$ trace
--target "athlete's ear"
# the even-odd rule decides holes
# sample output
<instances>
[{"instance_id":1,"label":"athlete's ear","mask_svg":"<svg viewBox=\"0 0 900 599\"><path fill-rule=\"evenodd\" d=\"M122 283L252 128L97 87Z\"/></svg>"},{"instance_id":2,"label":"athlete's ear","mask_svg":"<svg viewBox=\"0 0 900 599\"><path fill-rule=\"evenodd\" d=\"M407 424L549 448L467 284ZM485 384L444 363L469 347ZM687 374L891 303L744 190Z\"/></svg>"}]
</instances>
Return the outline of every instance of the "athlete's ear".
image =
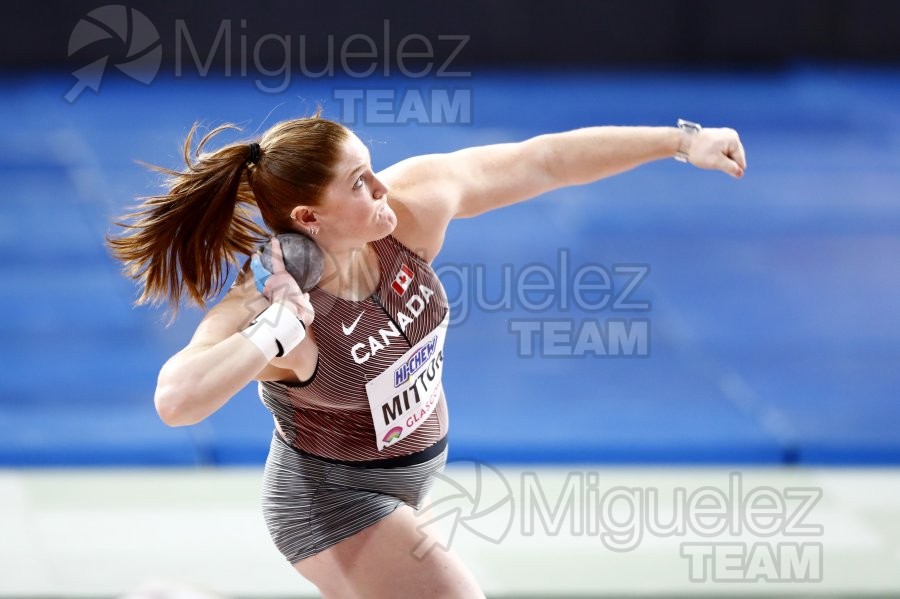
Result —
<instances>
[{"instance_id":1,"label":"athlete's ear","mask_svg":"<svg viewBox=\"0 0 900 599\"><path fill-rule=\"evenodd\" d=\"M299 205L294 208L291 213L291 219L303 226L304 228L317 227L320 225L316 214L311 207Z\"/></svg>"}]
</instances>

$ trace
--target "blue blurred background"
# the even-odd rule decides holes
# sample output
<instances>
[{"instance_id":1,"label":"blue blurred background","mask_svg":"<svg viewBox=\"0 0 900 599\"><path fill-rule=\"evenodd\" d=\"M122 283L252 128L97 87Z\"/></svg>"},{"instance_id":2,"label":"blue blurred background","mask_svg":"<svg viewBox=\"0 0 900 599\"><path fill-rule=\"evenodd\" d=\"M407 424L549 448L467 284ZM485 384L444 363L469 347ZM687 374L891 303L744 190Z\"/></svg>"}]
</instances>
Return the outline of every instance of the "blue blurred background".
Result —
<instances>
[{"instance_id":1,"label":"blue blurred background","mask_svg":"<svg viewBox=\"0 0 900 599\"><path fill-rule=\"evenodd\" d=\"M103 238L136 198L159 192L160 179L134 161L178 167L181 144L192 122L240 124L245 130L221 141L256 136L275 122L309 113L321 103L327 116L344 120L370 145L376 170L413 155L528 138L536 134L602 124L672 126L679 117L740 131L750 164L743 181L665 160L592 185L554 192L531 202L452 225L436 265L455 304L445 381L451 420L451 457L515 463L900 464L900 271L900 54L897 5L883 2L760 3L752 10L702 2L575 3L473 3L424 7L407 3L359 7L260 6L231 3L170 7L146 3L89 15L101 3L73 2L54 7L21 5L4 27L0 151L0 309L8 316L0 332L0 466L262 464L273 427L252 383L211 418L193 427L169 429L157 418L152 402L157 372L165 360L187 343L202 313L188 309L167 329L162 310L131 307L138 293L104 249ZM381 42L386 22L395 41L414 32L433 42L437 59L424 77L404 76L392 61L391 74L355 77L338 61L333 75L310 77L296 63L288 76L226 70L227 51L210 51L224 20L230 20L232 56L250 56L238 41L292 33L290 62L299 63L300 36L306 35L309 65L327 63L327 34L342 42L355 32ZM630 296L650 309L586 311L557 300L539 310L528 309L520 286L507 284L502 273L544 264L558 291L575 292L559 257L571 268L643 265L649 270ZM648 353L642 356L548 355L573 353L582 327L618 318L649 321ZM462 111L443 119L400 117L403 99L434 98L436 90L462 99ZM515 327L522 322L567 322L577 336L561 345L538 335L524 352ZM174 53L178 19L188 27L198 53L214 57L202 73L184 40L180 59ZM277 42L259 46L264 65L279 65ZM340 90L363 94L357 110L347 115ZM512 297L510 309L489 309L480 298ZM456 43L440 35L469 36L469 42L451 59ZM459 76L441 76L436 64L449 60ZM629 277L613 276L614 295L621 295ZM131 8L145 15L159 35L154 37ZM393 104L365 104L392 93ZM424 72L425 59L407 61ZM91 27L107 33L90 39Z\"/></svg>"}]
</instances>

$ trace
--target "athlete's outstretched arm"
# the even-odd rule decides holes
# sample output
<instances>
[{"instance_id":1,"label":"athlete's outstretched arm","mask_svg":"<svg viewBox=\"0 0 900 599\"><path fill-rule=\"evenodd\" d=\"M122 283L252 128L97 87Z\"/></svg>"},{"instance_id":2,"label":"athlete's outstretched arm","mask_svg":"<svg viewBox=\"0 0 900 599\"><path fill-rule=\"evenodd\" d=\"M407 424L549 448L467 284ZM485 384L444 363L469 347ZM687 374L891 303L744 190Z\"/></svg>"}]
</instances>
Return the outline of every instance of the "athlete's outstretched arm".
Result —
<instances>
[{"instance_id":1,"label":"athlete's outstretched arm","mask_svg":"<svg viewBox=\"0 0 900 599\"><path fill-rule=\"evenodd\" d=\"M676 127L647 127L601 126L537 136L521 142L473 147L450 153L421 156L400 162L382 173L393 189L401 194L403 202L413 211L426 213L425 222L447 221L453 218L475 216L497 208L513 204L561 187L588 183L623 172L652 161L675 156L688 134ZM737 133L729 128L704 128L689 139L689 162L699 168L720 170L736 178L742 177L746 166L744 151Z\"/></svg>"}]
</instances>

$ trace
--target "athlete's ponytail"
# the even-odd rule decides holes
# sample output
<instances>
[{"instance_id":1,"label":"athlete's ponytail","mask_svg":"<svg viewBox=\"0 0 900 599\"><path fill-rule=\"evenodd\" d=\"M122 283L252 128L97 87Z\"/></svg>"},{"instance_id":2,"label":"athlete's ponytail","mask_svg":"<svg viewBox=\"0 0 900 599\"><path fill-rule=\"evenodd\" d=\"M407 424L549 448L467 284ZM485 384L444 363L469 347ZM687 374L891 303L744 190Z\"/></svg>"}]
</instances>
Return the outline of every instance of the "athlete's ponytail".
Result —
<instances>
[{"instance_id":1,"label":"athlete's ponytail","mask_svg":"<svg viewBox=\"0 0 900 599\"><path fill-rule=\"evenodd\" d=\"M199 125L194 124L184 144L185 172L152 165L145 165L167 175L166 194L144 198L135 211L122 217L116 224L127 229L122 237L107 236L106 241L113 255L124 264L124 272L143 287L136 305L168 303L173 319L184 297L201 308L224 287L230 273L230 266L239 264L238 256L252 254L258 244L270 234L291 230L290 211L299 204L314 205L319 201L320 191L330 180L348 132L342 125L323 119L317 113L312 117L281 122L269 129L254 148L247 142L229 144L213 152L203 153L203 148L212 137L227 129L241 129L229 124L216 127L202 138L192 156L191 145ZM254 208L258 208L268 232L254 221ZM256 164L249 164L252 150Z\"/></svg>"},{"instance_id":2,"label":"athlete's ponytail","mask_svg":"<svg viewBox=\"0 0 900 599\"><path fill-rule=\"evenodd\" d=\"M114 256L125 263L125 273L140 283L143 289L137 304L168 302L175 314L185 293L191 301L202 306L211 295L221 290L224 282L221 264L235 262L234 253L251 253L256 242L266 234L252 219L246 208L253 198L240 184L247 166L248 147L246 143L228 145L210 154L200 154L207 142L223 130L237 128L231 125L223 125L212 130L201 140L195 152L196 161L191 159L191 145L198 128L196 123L188 134L184 147L184 158L187 168L183 173L152 165L147 167L167 174L167 194L145 198L138 211L127 215L117 224L132 233L118 238L107 237L107 242Z\"/></svg>"}]
</instances>

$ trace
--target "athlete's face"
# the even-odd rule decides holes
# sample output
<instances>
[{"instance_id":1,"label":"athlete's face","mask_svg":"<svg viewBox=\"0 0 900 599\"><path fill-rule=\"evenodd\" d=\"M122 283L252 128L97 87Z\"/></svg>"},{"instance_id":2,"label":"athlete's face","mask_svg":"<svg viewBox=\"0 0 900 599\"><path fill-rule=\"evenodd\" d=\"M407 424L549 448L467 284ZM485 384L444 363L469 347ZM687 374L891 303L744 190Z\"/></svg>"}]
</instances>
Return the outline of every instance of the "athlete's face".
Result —
<instances>
[{"instance_id":1,"label":"athlete's face","mask_svg":"<svg viewBox=\"0 0 900 599\"><path fill-rule=\"evenodd\" d=\"M350 133L343 145L342 155L335 169L335 178L326 188L320 205L313 209L319 222L320 238L340 242L363 243L383 238L393 231L397 222L396 215L387 202L388 189L375 175L371 167L371 159L368 149L356 135Z\"/></svg>"}]
</instances>

